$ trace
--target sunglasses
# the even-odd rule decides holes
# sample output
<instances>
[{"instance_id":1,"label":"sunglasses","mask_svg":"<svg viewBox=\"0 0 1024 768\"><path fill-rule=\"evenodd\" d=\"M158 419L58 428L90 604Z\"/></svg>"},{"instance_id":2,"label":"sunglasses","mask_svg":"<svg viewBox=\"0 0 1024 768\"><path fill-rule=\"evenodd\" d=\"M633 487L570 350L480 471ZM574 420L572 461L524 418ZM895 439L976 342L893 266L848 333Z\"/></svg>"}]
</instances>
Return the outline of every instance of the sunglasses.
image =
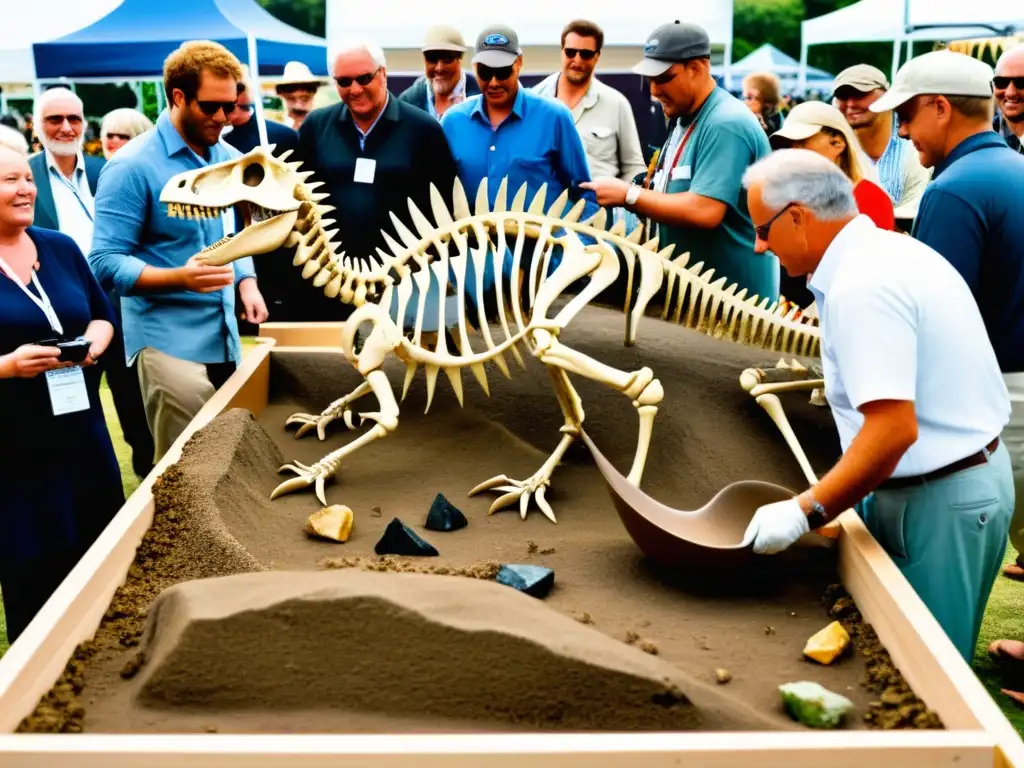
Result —
<instances>
[{"instance_id":1,"label":"sunglasses","mask_svg":"<svg viewBox=\"0 0 1024 768\"><path fill-rule=\"evenodd\" d=\"M72 126L77 126L83 124L83 117L80 115L71 114L67 115L49 115L43 118L44 122L55 127L61 126L65 120Z\"/></svg>"},{"instance_id":2,"label":"sunglasses","mask_svg":"<svg viewBox=\"0 0 1024 768\"><path fill-rule=\"evenodd\" d=\"M652 83L660 86L668 83L675 79L679 72L672 72L671 70L654 77L649 77L648 80Z\"/></svg>"},{"instance_id":3,"label":"sunglasses","mask_svg":"<svg viewBox=\"0 0 1024 768\"><path fill-rule=\"evenodd\" d=\"M363 74L353 77L342 76L334 78L338 86L344 88L350 88L354 82L364 87L369 85L380 71L380 67L373 72Z\"/></svg>"},{"instance_id":4,"label":"sunglasses","mask_svg":"<svg viewBox=\"0 0 1024 768\"><path fill-rule=\"evenodd\" d=\"M108 132L104 135L107 140L119 139L126 142L132 138L129 134Z\"/></svg>"},{"instance_id":5,"label":"sunglasses","mask_svg":"<svg viewBox=\"0 0 1024 768\"><path fill-rule=\"evenodd\" d=\"M798 204L796 201L789 203L779 211L766 223L755 228L756 235L759 240L766 242L769 236L773 224L777 220L789 209Z\"/></svg>"},{"instance_id":6,"label":"sunglasses","mask_svg":"<svg viewBox=\"0 0 1024 768\"><path fill-rule=\"evenodd\" d=\"M462 58L462 54L452 51L429 51L424 53L424 57L426 61L432 64L436 64L440 62L450 64Z\"/></svg>"},{"instance_id":7,"label":"sunglasses","mask_svg":"<svg viewBox=\"0 0 1024 768\"><path fill-rule=\"evenodd\" d=\"M218 111L223 110L225 117L230 116L236 107L236 101L218 101L196 100L196 103L203 114L209 117L216 115Z\"/></svg>"},{"instance_id":8,"label":"sunglasses","mask_svg":"<svg viewBox=\"0 0 1024 768\"><path fill-rule=\"evenodd\" d=\"M1013 77L1003 76L995 76L992 81L994 88L1002 90L1008 88L1011 83L1019 90L1024 90L1024 76Z\"/></svg>"},{"instance_id":9,"label":"sunglasses","mask_svg":"<svg viewBox=\"0 0 1024 768\"><path fill-rule=\"evenodd\" d=\"M598 51L591 49L582 49L567 47L562 50L567 58L572 59L579 55L583 61L588 61L594 59L598 52Z\"/></svg>"},{"instance_id":10,"label":"sunglasses","mask_svg":"<svg viewBox=\"0 0 1024 768\"><path fill-rule=\"evenodd\" d=\"M477 64L477 73L480 80L486 83L494 79L501 81L507 80L513 75L513 65L496 68L481 64Z\"/></svg>"}]
</instances>

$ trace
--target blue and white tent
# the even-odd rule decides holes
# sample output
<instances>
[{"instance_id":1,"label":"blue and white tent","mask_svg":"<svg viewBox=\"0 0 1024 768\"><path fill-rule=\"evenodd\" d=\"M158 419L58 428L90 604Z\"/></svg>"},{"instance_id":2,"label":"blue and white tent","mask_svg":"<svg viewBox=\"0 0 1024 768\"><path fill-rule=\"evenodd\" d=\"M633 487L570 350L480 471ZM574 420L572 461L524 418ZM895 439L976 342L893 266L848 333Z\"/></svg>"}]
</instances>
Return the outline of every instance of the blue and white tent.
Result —
<instances>
[{"instance_id":1,"label":"blue and white tent","mask_svg":"<svg viewBox=\"0 0 1024 768\"><path fill-rule=\"evenodd\" d=\"M742 78L754 72L771 72L778 76L782 82L783 90L789 92L797 89L800 72L800 62L770 44L765 44L732 65L732 72L735 77ZM807 67L807 88L831 92L834 75L820 69Z\"/></svg>"}]
</instances>

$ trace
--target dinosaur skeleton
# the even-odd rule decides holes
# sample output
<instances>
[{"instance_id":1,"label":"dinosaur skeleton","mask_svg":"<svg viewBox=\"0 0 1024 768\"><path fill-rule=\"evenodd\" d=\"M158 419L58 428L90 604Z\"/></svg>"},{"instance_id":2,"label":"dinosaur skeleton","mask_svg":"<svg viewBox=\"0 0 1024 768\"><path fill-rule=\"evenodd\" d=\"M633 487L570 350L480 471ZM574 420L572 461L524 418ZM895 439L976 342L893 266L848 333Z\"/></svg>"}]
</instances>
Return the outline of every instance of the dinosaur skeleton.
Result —
<instances>
[{"instance_id":1,"label":"dinosaur skeleton","mask_svg":"<svg viewBox=\"0 0 1024 768\"><path fill-rule=\"evenodd\" d=\"M233 206L241 211L246 227L201 251L201 262L214 266L284 247L295 247L294 264L326 294L356 307L340 334L342 351L366 381L316 414L294 413L286 424L299 426L297 438L315 429L322 441L329 425L340 418L350 430L367 421L375 424L357 438L311 465L294 462L280 468L297 474L276 487L270 498L311 486L325 506L324 482L335 476L346 456L397 429L400 410L382 364L392 354L406 364L403 401L419 366L425 368L428 412L439 373L443 370L461 405L463 398L462 370L468 368L487 396L490 392L485 366L492 363L506 377L512 376L506 355L525 368L523 351L546 365L564 418L559 445L531 477L518 481L499 474L471 489L470 496L489 490L500 493L488 513L517 503L525 520L531 498L552 523L556 518L546 497L553 470L580 432L585 413L569 373L599 381L623 393L638 411L639 432L629 483L640 484L662 388L650 368L622 372L563 344L558 335L582 309L626 271L625 344L634 344L639 320L663 287L661 318L718 338L792 355L817 356L821 345L816 321L742 290L684 254L672 258L673 245L659 250L657 238L643 242L642 226L628 233L622 221L606 230L604 209L582 222L583 200L568 209L565 191L548 207L543 185L530 201L524 184L508 204L507 178L502 181L491 207L485 178L472 207L458 179L454 185L451 210L433 184L429 191L434 224L410 199L409 212L415 234L392 212L395 234L381 232L389 250L377 249L376 256L339 254L324 199L299 163L271 155L272 148L257 148L242 157L173 177L160 195L171 216L191 218L218 216ZM483 307L484 274L489 262L494 274L492 290L497 302L497 323L490 323ZM353 417L352 403L372 393L379 409ZM427 296L439 296L435 317L427 317ZM357 330L366 323L372 327L357 351ZM446 306L454 303L458 322L446 322ZM583 288L570 298L565 289L583 279ZM424 333L424 323L436 321L439 333ZM556 299L569 299L557 309Z\"/></svg>"}]
</instances>

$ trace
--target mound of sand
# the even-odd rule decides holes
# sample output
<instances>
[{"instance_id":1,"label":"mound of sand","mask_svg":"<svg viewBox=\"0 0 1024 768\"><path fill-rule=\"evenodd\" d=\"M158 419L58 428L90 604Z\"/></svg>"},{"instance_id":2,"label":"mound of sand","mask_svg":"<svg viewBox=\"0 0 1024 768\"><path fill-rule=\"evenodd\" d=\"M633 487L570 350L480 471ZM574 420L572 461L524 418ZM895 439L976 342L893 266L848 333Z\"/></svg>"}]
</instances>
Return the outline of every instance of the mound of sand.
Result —
<instances>
[{"instance_id":1,"label":"mound of sand","mask_svg":"<svg viewBox=\"0 0 1024 768\"><path fill-rule=\"evenodd\" d=\"M346 571L321 573L269 572L189 582L165 590L154 604L142 646L146 662L138 682L138 701L148 706L217 709L343 709L405 715L426 713L540 728L765 730L779 724L682 673L677 668L551 610L540 601L495 583L449 576Z\"/></svg>"}]
</instances>

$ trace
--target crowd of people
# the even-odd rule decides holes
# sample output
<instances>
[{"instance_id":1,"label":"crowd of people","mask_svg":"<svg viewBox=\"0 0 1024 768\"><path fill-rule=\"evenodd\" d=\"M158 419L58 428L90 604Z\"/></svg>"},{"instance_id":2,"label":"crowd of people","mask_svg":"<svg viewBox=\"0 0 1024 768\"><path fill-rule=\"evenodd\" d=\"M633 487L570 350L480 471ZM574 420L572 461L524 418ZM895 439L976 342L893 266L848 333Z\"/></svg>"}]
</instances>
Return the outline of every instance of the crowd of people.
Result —
<instances>
[{"instance_id":1,"label":"crowd of people","mask_svg":"<svg viewBox=\"0 0 1024 768\"><path fill-rule=\"evenodd\" d=\"M562 67L531 89L519 83L525 57L515 30L498 24L482 31L471 48L451 26L428 29L422 46L424 74L400 94L390 92L385 53L371 41L339 42L329 64L339 103L313 108L318 81L302 65L290 65L277 88L287 107L287 124L266 122L275 153L291 151L322 184L347 253L371 255L387 245L393 214L413 230L407 200L428 212L431 184L449 199L456 178L472 196L485 179L492 207L502 183L583 202L585 217L604 210L702 262L750 296L791 302L820 320L826 392L840 436L844 456L820 481L791 500L757 510L748 533L762 555L779 551L854 506L968 661L1009 534L1019 558L1003 575L1024 581L1024 503L1014 503L1024 471L1024 249L1012 226L1024 218L1024 46L1004 53L994 69L965 55L942 50L911 59L891 82L873 66L856 65L838 74L831 100L784 105L771 76L747 77L741 100L717 84L711 73L711 41L701 27L676 21L653 30L635 67L668 120L665 145L646 163L627 98L595 76L605 39L597 24L577 19L561 33ZM163 77L168 106L153 125L135 110L117 110L101 123L105 160L83 156L84 106L71 90L44 91L32 118L42 150L31 156L23 133L0 131L0 419L19 440L3 442L0 469L15 492L5 498L0 577L13 640L124 500L97 395L98 376L106 372L137 473L146 475L234 370L241 356L240 330L275 320L341 320L349 309L305 284L284 252L217 267L199 265L194 255L244 224L233 214L195 221L169 218L158 199L171 176L233 158L260 145L252 83L238 58L216 42L190 40L167 58ZM1024 670L1024 643L1004 639L992 645L991 654ZM90 349L82 362L71 361L55 343L85 340ZM496 274L483 278L486 307Z\"/></svg>"}]
</instances>

